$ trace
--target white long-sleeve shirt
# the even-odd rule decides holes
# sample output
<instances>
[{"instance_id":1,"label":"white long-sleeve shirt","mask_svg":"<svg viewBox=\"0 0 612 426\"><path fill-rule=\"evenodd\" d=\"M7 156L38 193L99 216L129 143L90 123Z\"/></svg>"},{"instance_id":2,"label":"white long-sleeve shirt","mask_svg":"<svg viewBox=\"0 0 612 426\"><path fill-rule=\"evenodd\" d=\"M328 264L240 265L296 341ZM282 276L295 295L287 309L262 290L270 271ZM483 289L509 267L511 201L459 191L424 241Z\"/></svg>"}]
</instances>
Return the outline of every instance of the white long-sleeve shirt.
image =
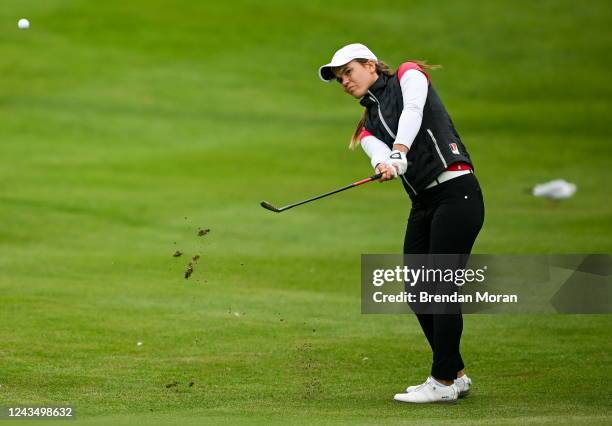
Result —
<instances>
[{"instance_id":1,"label":"white long-sleeve shirt","mask_svg":"<svg viewBox=\"0 0 612 426\"><path fill-rule=\"evenodd\" d=\"M398 70L397 74L400 84L403 100L403 109L400 116L398 124L398 128L394 144L400 144L410 148L421 126L423 110L426 101L428 90L428 76L413 63L408 62L401 65ZM391 150L385 143L364 129L360 136L361 146L370 158L373 167L389 158Z\"/></svg>"}]
</instances>

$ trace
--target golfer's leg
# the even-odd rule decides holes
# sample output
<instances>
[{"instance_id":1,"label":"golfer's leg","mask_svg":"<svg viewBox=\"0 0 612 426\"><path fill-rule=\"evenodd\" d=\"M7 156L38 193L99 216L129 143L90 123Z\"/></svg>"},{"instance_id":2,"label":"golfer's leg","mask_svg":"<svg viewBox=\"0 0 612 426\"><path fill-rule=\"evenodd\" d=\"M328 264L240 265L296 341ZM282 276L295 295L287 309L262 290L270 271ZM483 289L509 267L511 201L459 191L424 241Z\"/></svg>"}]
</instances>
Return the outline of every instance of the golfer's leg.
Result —
<instances>
[{"instance_id":1,"label":"golfer's leg","mask_svg":"<svg viewBox=\"0 0 612 426\"><path fill-rule=\"evenodd\" d=\"M453 188L453 197L439 206L434 214L431 225L430 242L431 253L442 254L464 254L454 258L455 268L464 268L475 240L482 226L484 218L484 207L481 193L475 178L471 181L467 179L462 188ZM433 340L434 354L434 361L432 367L432 376L439 379L452 380L456 378L456 373L465 367L460 352L460 343L463 327L462 314L435 314L433 320L434 336Z\"/></svg>"},{"instance_id":2,"label":"golfer's leg","mask_svg":"<svg viewBox=\"0 0 612 426\"><path fill-rule=\"evenodd\" d=\"M463 370L465 366L460 353L460 341L463 328L463 320L461 314L433 314L434 340L434 351L431 375L437 379L448 380L453 380L457 378L457 372Z\"/></svg>"},{"instance_id":3,"label":"golfer's leg","mask_svg":"<svg viewBox=\"0 0 612 426\"><path fill-rule=\"evenodd\" d=\"M425 208L412 207L405 236L403 250L404 254L416 254L414 255L429 253L430 235L430 222ZM417 314L416 315L430 346L433 351L433 320L432 315L426 314Z\"/></svg>"},{"instance_id":4,"label":"golfer's leg","mask_svg":"<svg viewBox=\"0 0 612 426\"><path fill-rule=\"evenodd\" d=\"M413 207L410 212L408 223L406 230L403 249L403 254L420 254L429 253L430 237L430 221L427 214L428 213L426 209Z\"/></svg>"}]
</instances>

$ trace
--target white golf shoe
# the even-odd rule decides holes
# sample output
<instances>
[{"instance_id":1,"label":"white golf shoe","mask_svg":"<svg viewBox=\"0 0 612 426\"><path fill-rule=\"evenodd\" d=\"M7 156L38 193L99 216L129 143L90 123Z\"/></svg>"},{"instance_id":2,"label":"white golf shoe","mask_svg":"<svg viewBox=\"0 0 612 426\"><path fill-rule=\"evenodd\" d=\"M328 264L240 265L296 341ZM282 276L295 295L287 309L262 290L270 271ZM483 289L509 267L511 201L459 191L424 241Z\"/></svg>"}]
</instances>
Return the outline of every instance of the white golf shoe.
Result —
<instances>
[{"instance_id":1,"label":"white golf shoe","mask_svg":"<svg viewBox=\"0 0 612 426\"><path fill-rule=\"evenodd\" d=\"M472 387L472 382L470 378L466 375L464 374L463 376L454 380L454 383L457 388L459 392L458 398L462 398L466 396L470 393L471 385Z\"/></svg>"},{"instance_id":2,"label":"white golf shoe","mask_svg":"<svg viewBox=\"0 0 612 426\"><path fill-rule=\"evenodd\" d=\"M439 383L431 377L429 377L426 382L409 392L395 395L393 399L400 402L419 403L453 403L457 401L459 393L456 385L454 384L446 386Z\"/></svg>"},{"instance_id":3,"label":"white golf shoe","mask_svg":"<svg viewBox=\"0 0 612 426\"><path fill-rule=\"evenodd\" d=\"M468 376L464 374L463 376L454 380L454 383L457 388L459 392L458 398L462 398L466 396L470 393L472 382ZM409 393L417 389L420 385L413 385L406 388L406 393Z\"/></svg>"},{"instance_id":4,"label":"white golf shoe","mask_svg":"<svg viewBox=\"0 0 612 426\"><path fill-rule=\"evenodd\" d=\"M422 386L426 383L429 378L423 384L417 385L413 385L406 388L406 393L409 393L415 390L421 386Z\"/></svg>"}]
</instances>

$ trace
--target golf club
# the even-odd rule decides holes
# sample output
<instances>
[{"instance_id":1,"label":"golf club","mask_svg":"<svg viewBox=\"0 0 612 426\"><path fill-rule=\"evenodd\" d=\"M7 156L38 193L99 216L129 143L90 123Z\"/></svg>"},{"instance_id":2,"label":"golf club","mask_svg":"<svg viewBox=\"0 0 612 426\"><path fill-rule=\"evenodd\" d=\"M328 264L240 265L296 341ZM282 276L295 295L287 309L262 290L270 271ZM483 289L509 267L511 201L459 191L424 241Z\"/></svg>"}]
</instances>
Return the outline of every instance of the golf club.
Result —
<instances>
[{"instance_id":1,"label":"golf club","mask_svg":"<svg viewBox=\"0 0 612 426\"><path fill-rule=\"evenodd\" d=\"M265 201L263 201L259 204L266 209L278 213L290 209L294 207L314 201L337 193L369 182L377 180L382 177L382 173L380 173L369 177L350 184L341 188L319 195L309 199L292 204L279 208L276 207Z\"/></svg>"}]
</instances>

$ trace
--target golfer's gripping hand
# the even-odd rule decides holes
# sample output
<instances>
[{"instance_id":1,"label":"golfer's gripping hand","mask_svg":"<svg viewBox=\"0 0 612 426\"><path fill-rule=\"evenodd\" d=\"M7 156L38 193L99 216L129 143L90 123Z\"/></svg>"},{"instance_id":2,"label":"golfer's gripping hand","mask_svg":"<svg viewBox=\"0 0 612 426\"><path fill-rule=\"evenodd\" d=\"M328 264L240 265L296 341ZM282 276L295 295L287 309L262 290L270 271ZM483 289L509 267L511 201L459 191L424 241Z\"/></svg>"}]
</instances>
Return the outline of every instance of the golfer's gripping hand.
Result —
<instances>
[{"instance_id":1,"label":"golfer's gripping hand","mask_svg":"<svg viewBox=\"0 0 612 426\"><path fill-rule=\"evenodd\" d=\"M404 174L406 172L408 165L405 152L398 150L393 150L387 160L378 164L376 168L377 172L383 174L379 181L382 182L392 179Z\"/></svg>"},{"instance_id":2,"label":"golfer's gripping hand","mask_svg":"<svg viewBox=\"0 0 612 426\"><path fill-rule=\"evenodd\" d=\"M380 179L379 178L379 182L383 182L394 179L395 175L396 175L395 170L392 166L390 166L385 163L379 163L376 167L376 172L378 173L382 173L382 175Z\"/></svg>"}]
</instances>

